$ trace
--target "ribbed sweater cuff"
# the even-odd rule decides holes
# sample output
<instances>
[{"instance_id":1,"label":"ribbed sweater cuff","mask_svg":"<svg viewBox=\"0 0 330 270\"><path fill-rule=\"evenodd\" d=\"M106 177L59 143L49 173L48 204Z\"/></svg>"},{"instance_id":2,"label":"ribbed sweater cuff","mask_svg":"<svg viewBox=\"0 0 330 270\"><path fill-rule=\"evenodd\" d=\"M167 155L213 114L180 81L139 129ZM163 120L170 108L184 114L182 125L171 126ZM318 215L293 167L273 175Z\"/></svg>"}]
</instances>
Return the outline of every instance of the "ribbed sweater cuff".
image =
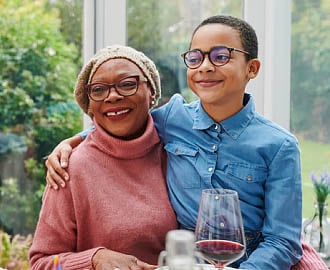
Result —
<instances>
[{"instance_id":1,"label":"ribbed sweater cuff","mask_svg":"<svg viewBox=\"0 0 330 270\"><path fill-rule=\"evenodd\" d=\"M70 261L66 262L66 270L78 270L76 269L83 270L90 270L94 269L92 263L92 259L95 253L99 250L105 248L103 247L99 247L95 248L73 254L70 255Z\"/></svg>"}]
</instances>

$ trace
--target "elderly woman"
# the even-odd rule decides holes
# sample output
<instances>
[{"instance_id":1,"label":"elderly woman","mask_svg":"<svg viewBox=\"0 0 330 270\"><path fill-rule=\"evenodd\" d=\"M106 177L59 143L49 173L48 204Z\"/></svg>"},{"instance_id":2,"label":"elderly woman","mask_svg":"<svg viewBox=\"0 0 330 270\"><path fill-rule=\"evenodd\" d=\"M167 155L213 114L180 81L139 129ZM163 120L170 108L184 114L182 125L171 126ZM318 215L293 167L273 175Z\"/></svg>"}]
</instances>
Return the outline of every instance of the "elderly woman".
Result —
<instances>
[{"instance_id":1,"label":"elderly woman","mask_svg":"<svg viewBox=\"0 0 330 270\"><path fill-rule=\"evenodd\" d=\"M68 182L66 189L59 193L47 187L43 199L43 204L30 253L31 269L53 269L53 255L57 255L63 269L150 269L154 269L160 251L164 249L166 232L177 228L176 218L168 198L165 180L165 162L166 158L152 119L148 111L157 101L160 96L160 83L159 74L153 62L142 53L129 47L119 46L110 46L99 51L82 70L78 77L75 89L75 98L82 109L92 117L96 129L73 151L68 169L72 181Z\"/></svg>"}]
</instances>

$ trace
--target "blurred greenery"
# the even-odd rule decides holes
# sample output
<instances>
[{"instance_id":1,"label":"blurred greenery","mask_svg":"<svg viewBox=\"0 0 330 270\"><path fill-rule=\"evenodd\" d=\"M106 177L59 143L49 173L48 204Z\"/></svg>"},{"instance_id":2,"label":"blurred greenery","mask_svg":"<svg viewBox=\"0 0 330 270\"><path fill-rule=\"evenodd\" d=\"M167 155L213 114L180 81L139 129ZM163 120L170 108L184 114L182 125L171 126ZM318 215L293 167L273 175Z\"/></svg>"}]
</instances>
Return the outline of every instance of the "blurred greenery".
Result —
<instances>
[{"instance_id":1,"label":"blurred greenery","mask_svg":"<svg viewBox=\"0 0 330 270\"><path fill-rule=\"evenodd\" d=\"M305 139L322 142L330 143L330 105L330 78L329 74L330 58L330 2L326 0L311 1L307 0L292 0L292 29L291 68L292 72L291 81L291 131Z\"/></svg>"},{"instance_id":2,"label":"blurred greenery","mask_svg":"<svg viewBox=\"0 0 330 270\"><path fill-rule=\"evenodd\" d=\"M303 186L302 184L303 192L303 217L307 218L313 216L314 212L314 202L316 198L312 182L310 177L310 173L313 172L317 175L321 172L325 173L324 172L325 169L330 170L330 144L320 143L306 140L300 141L300 147L302 163L301 165L302 169L302 178ZM330 199L329 196L327 201L330 206Z\"/></svg>"},{"instance_id":3,"label":"blurred greenery","mask_svg":"<svg viewBox=\"0 0 330 270\"><path fill-rule=\"evenodd\" d=\"M0 168L0 202L1 206L0 217L0 226L15 233L27 233L34 230L41 203L42 190L45 184L45 174L43 157L47 155L60 141L76 133L82 129L82 123L81 110L75 102L73 95L73 89L77 74L81 64L81 56L80 52L81 44L81 15L82 3L74 8L70 8L64 3L73 4L72 0L51 1L45 0L32 1L28 0L18 0L4 1L0 0L0 144ZM80 33L74 35L66 29L70 21L70 28ZM26 148L25 152L18 153L17 145L19 141L20 149ZM71 22L72 17L76 14L79 18Z\"/></svg>"},{"instance_id":4,"label":"blurred greenery","mask_svg":"<svg viewBox=\"0 0 330 270\"><path fill-rule=\"evenodd\" d=\"M179 1L175 0L169 0L165 1L153 0L144 1L138 0L127 0L127 44L147 54L156 64L160 72L162 93L160 104L164 103L174 94L187 87L186 78L186 68L180 56L181 53L188 49L191 36L193 29L205 18L218 13L229 14L240 17L242 16L241 11L242 1L220 0L183 0Z\"/></svg>"},{"instance_id":5,"label":"blurred greenery","mask_svg":"<svg viewBox=\"0 0 330 270\"><path fill-rule=\"evenodd\" d=\"M30 269L29 267L28 252L32 242L32 235L25 236L19 235L12 236L0 230L0 269L4 269L3 267L8 270L26 270Z\"/></svg>"}]
</instances>

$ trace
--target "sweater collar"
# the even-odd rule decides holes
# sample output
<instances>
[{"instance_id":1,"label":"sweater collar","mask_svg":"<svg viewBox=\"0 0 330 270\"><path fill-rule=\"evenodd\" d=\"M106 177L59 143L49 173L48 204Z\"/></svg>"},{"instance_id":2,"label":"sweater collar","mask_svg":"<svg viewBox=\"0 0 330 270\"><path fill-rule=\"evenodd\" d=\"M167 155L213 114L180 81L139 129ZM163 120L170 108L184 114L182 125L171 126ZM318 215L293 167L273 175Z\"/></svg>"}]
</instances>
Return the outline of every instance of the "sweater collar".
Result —
<instances>
[{"instance_id":1,"label":"sweater collar","mask_svg":"<svg viewBox=\"0 0 330 270\"><path fill-rule=\"evenodd\" d=\"M91 142L95 144L97 148L109 155L122 159L128 159L137 158L141 157L145 155L153 149L155 145L160 144L160 140L156 131L152 117L149 114L146 129L142 136L132 140L122 140L114 137L110 135L100 126L95 122L94 122L96 129L90 134L89 139Z\"/></svg>"}]
</instances>

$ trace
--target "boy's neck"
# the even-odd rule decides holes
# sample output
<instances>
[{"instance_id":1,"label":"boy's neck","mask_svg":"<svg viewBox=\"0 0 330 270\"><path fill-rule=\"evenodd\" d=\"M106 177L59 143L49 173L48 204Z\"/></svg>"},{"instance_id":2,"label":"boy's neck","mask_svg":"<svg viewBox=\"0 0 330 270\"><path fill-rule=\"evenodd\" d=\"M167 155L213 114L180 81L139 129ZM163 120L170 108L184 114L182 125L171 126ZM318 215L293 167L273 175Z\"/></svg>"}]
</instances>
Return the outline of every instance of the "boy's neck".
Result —
<instances>
[{"instance_id":1,"label":"boy's neck","mask_svg":"<svg viewBox=\"0 0 330 270\"><path fill-rule=\"evenodd\" d=\"M243 93L243 97L241 99L237 99L237 101L233 101L231 100L228 102L215 103L211 103L205 104L201 101L202 105L203 108L208 115L216 122L220 122L224 120L229 118L237 113L243 108L245 103L244 95Z\"/></svg>"}]
</instances>

